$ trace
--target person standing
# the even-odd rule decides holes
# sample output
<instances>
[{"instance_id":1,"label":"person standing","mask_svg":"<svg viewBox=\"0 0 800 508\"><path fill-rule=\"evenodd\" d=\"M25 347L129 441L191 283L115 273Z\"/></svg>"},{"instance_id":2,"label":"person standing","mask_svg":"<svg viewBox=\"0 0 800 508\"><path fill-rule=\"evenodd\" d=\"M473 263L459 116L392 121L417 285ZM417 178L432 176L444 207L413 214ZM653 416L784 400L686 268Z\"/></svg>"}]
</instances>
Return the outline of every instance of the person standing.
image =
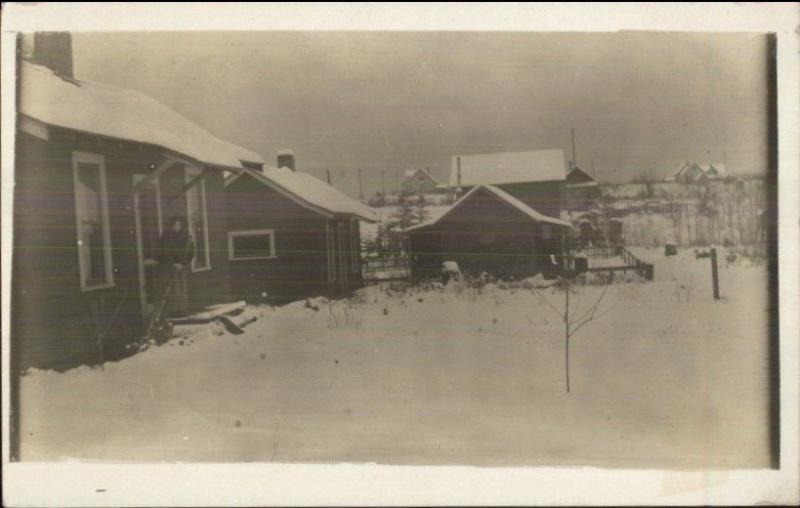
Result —
<instances>
[{"instance_id":1,"label":"person standing","mask_svg":"<svg viewBox=\"0 0 800 508\"><path fill-rule=\"evenodd\" d=\"M159 240L158 258L159 266L157 298L167 298L164 303L163 314L168 315L176 315L186 311L188 307L188 296L186 278L187 267L191 262L194 256L194 245L191 238L186 230L186 222L183 217L177 216L169 220Z\"/></svg>"}]
</instances>

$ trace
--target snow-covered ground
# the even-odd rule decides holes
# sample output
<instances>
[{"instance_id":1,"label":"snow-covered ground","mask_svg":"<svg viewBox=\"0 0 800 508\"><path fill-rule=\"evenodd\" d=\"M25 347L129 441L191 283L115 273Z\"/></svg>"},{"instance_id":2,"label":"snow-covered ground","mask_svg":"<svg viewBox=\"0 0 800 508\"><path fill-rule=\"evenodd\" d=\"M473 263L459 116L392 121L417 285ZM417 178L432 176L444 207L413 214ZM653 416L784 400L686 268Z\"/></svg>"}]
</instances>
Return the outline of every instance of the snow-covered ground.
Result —
<instances>
[{"instance_id":1,"label":"snow-covered ground","mask_svg":"<svg viewBox=\"0 0 800 508\"><path fill-rule=\"evenodd\" d=\"M766 268L742 263L720 267L722 301L711 298L709 259L696 260L688 250L676 258L664 258L660 252L637 250L637 255L656 264L656 282L611 285L595 320L583 327L571 341L572 392L565 393L563 328L552 309L530 290L489 285L480 290L456 286L402 290L398 285L364 288L356 298L331 304L315 299L317 310L299 302L279 308L248 308L258 319L237 337L203 326L186 330L187 339L176 339L101 369L80 368L63 373L36 370L21 378L22 460L62 460L346 462L501 465L555 464L673 468L760 467L768 466ZM575 287L571 307L588 308L603 290L602 286ZM563 290L543 289L540 293L557 306L563 302Z\"/></svg>"}]
</instances>

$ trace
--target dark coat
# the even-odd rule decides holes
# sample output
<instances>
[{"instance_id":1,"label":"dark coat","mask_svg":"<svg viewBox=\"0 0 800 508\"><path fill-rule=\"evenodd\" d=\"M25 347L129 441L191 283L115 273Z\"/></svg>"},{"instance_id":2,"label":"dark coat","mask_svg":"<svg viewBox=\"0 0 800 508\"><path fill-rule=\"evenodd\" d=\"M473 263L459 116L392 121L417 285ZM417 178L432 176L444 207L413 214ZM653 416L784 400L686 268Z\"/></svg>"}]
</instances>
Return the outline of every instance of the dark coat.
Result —
<instances>
[{"instance_id":1,"label":"dark coat","mask_svg":"<svg viewBox=\"0 0 800 508\"><path fill-rule=\"evenodd\" d=\"M163 264L173 264L177 263L183 265L190 263L194 256L194 245L187 233L182 230L177 232L171 229L167 229L162 234L159 241L158 261Z\"/></svg>"}]
</instances>

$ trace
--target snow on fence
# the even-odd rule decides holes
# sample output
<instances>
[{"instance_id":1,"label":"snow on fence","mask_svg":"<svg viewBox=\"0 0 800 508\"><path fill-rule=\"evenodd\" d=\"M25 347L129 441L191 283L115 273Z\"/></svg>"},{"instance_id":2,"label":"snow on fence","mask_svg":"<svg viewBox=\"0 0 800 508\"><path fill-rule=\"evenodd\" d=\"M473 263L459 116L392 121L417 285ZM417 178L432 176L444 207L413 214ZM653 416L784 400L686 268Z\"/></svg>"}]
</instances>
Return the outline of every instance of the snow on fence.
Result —
<instances>
[{"instance_id":1,"label":"snow on fence","mask_svg":"<svg viewBox=\"0 0 800 508\"><path fill-rule=\"evenodd\" d=\"M608 247L595 247L586 250L586 254L589 260L589 266L587 271L594 272L606 272L610 273L618 271L627 272L631 270L647 280L653 280L654 276L654 268L652 264L643 262L627 249L623 246L610 246ZM616 257L621 258L622 264L609 263L608 259ZM592 261L598 258L603 258L602 262L597 263Z\"/></svg>"},{"instance_id":2,"label":"snow on fence","mask_svg":"<svg viewBox=\"0 0 800 508\"><path fill-rule=\"evenodd\" d=\"M408 257L402 256L390 256L392 257L369 258L362 261L362 278L367 281L389 280L406 279L410 277L410 267Z\"/></svg>"}]
</instances>

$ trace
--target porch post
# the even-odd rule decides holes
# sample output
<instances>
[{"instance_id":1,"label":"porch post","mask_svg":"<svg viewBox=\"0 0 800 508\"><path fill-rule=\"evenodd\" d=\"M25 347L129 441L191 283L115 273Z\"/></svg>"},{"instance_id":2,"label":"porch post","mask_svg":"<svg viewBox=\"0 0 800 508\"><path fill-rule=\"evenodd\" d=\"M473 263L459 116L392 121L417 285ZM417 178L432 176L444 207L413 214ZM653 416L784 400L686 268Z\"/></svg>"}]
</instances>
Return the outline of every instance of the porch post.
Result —
<instances>
[{"instance_id":1,"label":"porch post","mask_svg":"<svg viewBox=\"0 0 800 508\"><path fill-rule=\"evenodd\" d=\"M143 257L144 257L142 242L142 233L140 213L140 195L137 188L133 195L135 225L136 247L138 275L139 293L141 314L143 319L147 316L147 304L145 291L146 281L146 277Z\"/></svg>"}]
</instances>

